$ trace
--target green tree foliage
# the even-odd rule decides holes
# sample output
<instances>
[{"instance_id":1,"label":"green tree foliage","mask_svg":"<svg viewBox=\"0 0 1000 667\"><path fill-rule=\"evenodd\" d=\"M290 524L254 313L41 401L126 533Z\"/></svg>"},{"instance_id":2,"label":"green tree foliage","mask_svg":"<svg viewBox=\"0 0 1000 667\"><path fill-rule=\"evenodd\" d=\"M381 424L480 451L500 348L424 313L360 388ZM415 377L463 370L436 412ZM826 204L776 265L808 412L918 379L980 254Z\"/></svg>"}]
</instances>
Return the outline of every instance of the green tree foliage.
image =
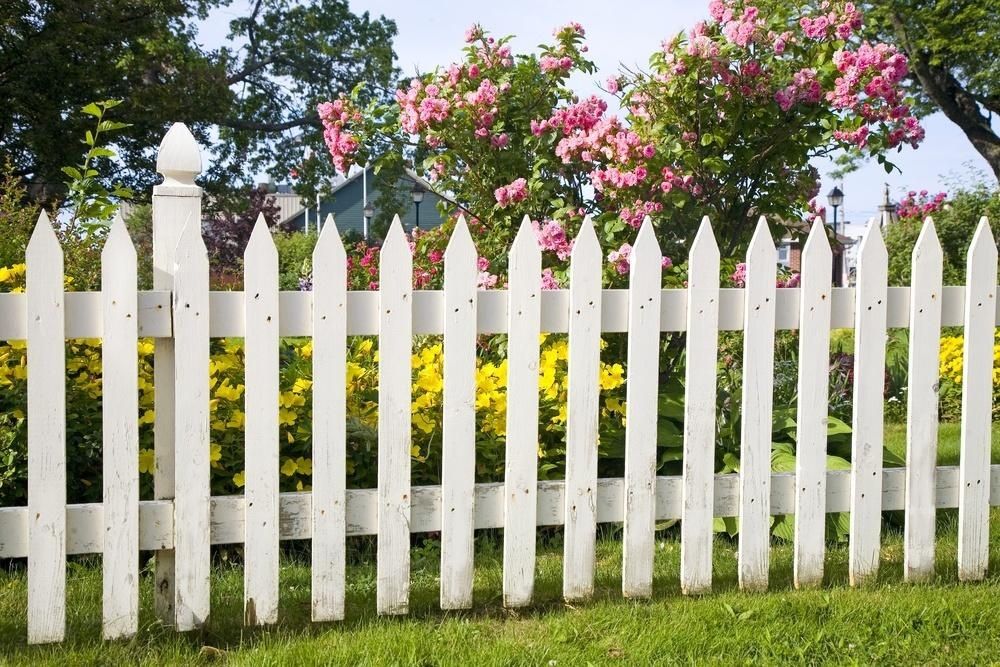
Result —
<instances>
[{"instance_id":1,"label":"green tree foliage","mask_svg":"<svg viewBox=\"0 0 1000 667\"><path fill-rule=\"evenodd\" d=\"M254 0L242 15L232 20L226 46L208 50L198 42L197 27L213 9L230 5L229 0L6 0L0 4L0 148L0 155L12 163L14 176L25 180L30 198L46 203L61 200L65 194L63 166L77 163L79 152L75 138L84 136L93 119L74 113L93 99L123 99L114 119L131 125L114 138L120 162L96 157L98 172L144 195L155 180L155 149L170 121L184 121L213 156L212 165L202 182L211 193L246 184L252 175L266 169L282 179L302 161L304 145L322 151L322 129L315 112L317 102L350 91L362 81L370 98L380 98L397 76L391 42L397 28L388 18L352 13L346 0ZM307 190L331 170L327 160L314 160L299 171Z\"/></svg>"},{"instance_id":2,"label":"green tree foliage","mask_svg":"<svg viewBox=\"0 0 1000 667\"><path fill-rule=\"evenodd\" d=\"M1000 191L981 184L970 188L957 190L938 210L930 211L942 247L944 258L943 280L945 285L964 285L968 247L981 217L988 216L995 238L1000 238ZM923 223L923 215L905 215L888 226L884 234L889 255L889 284L904 286L911 285L911 255Z\"/></svg>"},{"instance_id":3,"label":"green tree foliage","mask_svg":"<svg viewBox=\"0 0 1000 667\"><path fill-rule=\"evenodd\" d=\"M922 112L941 111L964 132L973 146L988 162L995 176L1000 180L1000 134L992 123L993 115L1000 113L1000 0L892 0L865 3L866 22L864 36L894 43L909 56L911 68L910 85L922 102Z\"/></svg>"}]
</instances>

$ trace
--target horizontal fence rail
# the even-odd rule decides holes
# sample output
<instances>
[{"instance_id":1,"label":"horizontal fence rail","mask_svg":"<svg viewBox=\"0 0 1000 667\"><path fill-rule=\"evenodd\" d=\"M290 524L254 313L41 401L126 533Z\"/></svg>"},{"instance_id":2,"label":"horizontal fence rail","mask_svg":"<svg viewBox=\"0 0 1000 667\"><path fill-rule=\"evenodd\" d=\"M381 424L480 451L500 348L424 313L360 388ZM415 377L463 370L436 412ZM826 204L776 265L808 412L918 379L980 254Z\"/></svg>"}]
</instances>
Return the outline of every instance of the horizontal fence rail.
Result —
<instances>
[{"instance_id":1,"label":"horizontal fence rail","mask_svg":"<svg viewBox=\"0 0 1000 667\"><path fill-rule=\"evenodd\" d=\"M102 503L67 505L67 553L71 555L102 553L105 523ZM173 502L150 500L139 502L139 550L173 549ZM211 544L240 544L244 542L244 496L213 496L211 503ZM308 492L286 492L280 494L280 540L314 539L310 521L312 494ZM376 489L347 489L346 494L346 535L350 537L378 535ZM412 534L435 532L442 530L442 507L440 486L414 486L409 530ZM27 556L27 507L0 508L0 558L20 558ZM475 484L474 493L474 529L503 528L503 482ZM544 480L537 483L537 526L543 527L564 525L564 481ZM597 481L597 523L621 523L624 516L624 480L620 478L602 478ZM682 503L682 478L678 476L658 476L656 480L655 520L660 521L680 520ZM713 517L738 517L739 479L737 474L714 475ZM795 515L795 473L771 473L770 515ZM936 467L933 508L951 509L959 507L959 466ZM832 470L826 473L826 513L850 511L850 471ZM906 468L886 468L883 472L881 503L883 511L904 510ZM1000 465L991 465L989 505L1000 506Z\"/></svg>"},{"instance_id":2,"label":"horizontal fence rail","mask_svg":"<svg viewBox=\"0 0 1000 667\"><path fill-rule=\"evenodd\" d=\"M160 147L157 169L165 178L153 194L154 291L135 291L135 253L122 220L116 219L102 257L105 292L64 292L61 248L44 214L27 249L27 292L0 295L0 339L28 341L28 506L0 509L0 558L28 558L28 642L58 642L65 636L67 555L103 553L105 638L129 637L138 631L138 550L155 551L154 604L158 619L180 631L202 628L211 614L211 545L244 544L244 624L261 626L279 621L279 540L312 539L312 619L325 622L345 617L346 537L377 536L377 611L390 616L409 612L411 534L441 532L441 608L461 609L473 606L474 530L503 528L503 601L508 608L529 605L534 595L537 528L564 526L564 598L583 601L593 596L597 524L623 524L622 594L633 599L652 595L656 521L681 520L681 589L686 595L711 591L713 518L739 517L738 574L742 590L767 589L772 516L795 516L795 586L813 586L823 581L825 515L850 512L850 582L858 586L878 574L883 511L905 511L905 577L917 581L933 573L936 508L958 508L958 571L961 580L982 579L988 562L989 507L1000 505L1000 465L991 465L992 359L997 323L997 249L985 218L971 241L966 287L942 287L940 246L929 218L914 251L914 286L887 287L887 252L874 220L859 250L857 288L831 287L831 250L823 222L814 223L802 256L801 288L775 288L776 252L767 222L761 218L748 252L745 289L720 288L718 247L709 221L704 219L690 250L687 289L662 289L661 253L651 219L644 220L632 252L628 289L600 289L604 259L590 218L584 221L572 252L570 289L541 290L542 255L529 219L522 222L510 251L508 290L477 290L477 250L463 219L459 221L444 258L444 290L412 290L412 256L397 216L381 250L378 292L346 291L346 253L334 222L329 220L315 248L313 292L278 292L277 252L264 219L258 219L246 251L244 291L209 292L208 257L200 231L200 151L184 125L173 126ZM64 340L78 338L104 339L104 503L66 505L66 461L75 443L66 441ZM245 337L245 495L212 497L210 482L209 348L211 337ZM279 494L279 341L281 337L312 337L312 491ZM379 336L377 489L347 489L345 358L349 336ZM415 335L443 335L442 485L411 486L411 361ZM508 334L504 482L476 484L476 334ZM568 333L568 383L565 481L538 481L540 337L541 333ZM601 333L627 333L624 477L598 480ZM657 476L660 333L687 331L682 474ZM717 376L721 331L744 331L739 474L715 474ZM965 335L960 465L936 468L938 353L942 326L962 326ZM829 332L854 328L852 460L850 470L827 470ZM795 473L771 471L775 332L800 329ZM883 468L883 402L887 329L910 329L907 467ZM155 338L154 500L138 501L135 340Z\"/></svg>"},{"instance_id":3,"label":"horizontal fence rail","mask_svg":"<svg viewBox=\"0 0 1000 667\"><path fill-rule=\"evenodd\" d=\"M65 297L65 338L101 338L103 333L100 292L66 292ZM209 293L210 337L245 337L245 295L241 290ZM284 291L279 293L279 335L286 337L311 337L313 329L313 296L312 292ZM172 334L169 291L138 291L139 337L170 338ZM412 297L413 331L414 335L438 335L444 333L445 295L443 290L415 290ZM350 336L375 336L378 332L378 292L348 291L346 295L346 333ZM477 294L477 334L507 334L507 290L479 290ZM2 293L0 297L0 340L21 340L26 338L26 298L24 293ZM569 289L541 291L541 332L546 333L567 333L569 328ZM601 332L606 333L624 333L628 331L628 289L604 289L601 293ZM660 332L686 332L687 289L662 289L661 293ZM745 290L738 288L719 288L719 331L739 331L743 329ZM797 288L776 289L775 330L797 330L800 324L799 305L801 290ZM855 328L855 287L832 288L830 329ZM906 328L910 326L910 287L889 287L887 291L887 328ZM946 286L941 289L941 326L960 327L964 324L965 287ZM998 306L995 321L1000 327L1000 310Z\"/></svg>"}]
</instances>

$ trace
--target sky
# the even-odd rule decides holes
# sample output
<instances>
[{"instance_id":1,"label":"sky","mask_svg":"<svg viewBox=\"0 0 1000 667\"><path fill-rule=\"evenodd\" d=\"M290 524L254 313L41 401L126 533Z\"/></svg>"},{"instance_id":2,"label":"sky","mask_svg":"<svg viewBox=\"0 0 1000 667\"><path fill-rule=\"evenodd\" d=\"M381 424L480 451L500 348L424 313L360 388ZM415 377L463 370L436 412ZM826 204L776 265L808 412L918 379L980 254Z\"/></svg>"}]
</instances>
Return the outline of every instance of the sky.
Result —
<instances>
[{"instance_id":1,"label":"sky","mask_svg":"<svg viewBox=\"0 0 1000 667\"><path fill-rule=\"evenodd\" d=\"M395 21L399 32L393 43L400 68L408 75L457 61L461 56L464 30L476 22L497 36L516 34L512 47L515 52L533 51L538 44L551 41L553 29L574 20L585 27L590 58L599 66L595 76L576 76L570 83L581 96L599 93L597 86L622 65L644 67L650 54L667 38L707 17L708 0L578 0L571 2L552 0L503 0L496 2L445 0L400 1L396 0L350 0L351 11L385 15ZM827 176L833 165L827 160L814 163L822 177L822 193L839 184L845 195L839 218L859 223L874 215L887 182L892 200L898 200L909 190L946 191L952 184L992 178L986 162L972 147L962 132L939 112L923 120L927 138L917 150L907 148L888 157L901 169L888 175L874 160L836 183ZM226 38L228 20L244 11L249 0L235 0L230 7L218 10L200 28L199 40L208 47L221 45Z\"/></svg>"}]
</instances>

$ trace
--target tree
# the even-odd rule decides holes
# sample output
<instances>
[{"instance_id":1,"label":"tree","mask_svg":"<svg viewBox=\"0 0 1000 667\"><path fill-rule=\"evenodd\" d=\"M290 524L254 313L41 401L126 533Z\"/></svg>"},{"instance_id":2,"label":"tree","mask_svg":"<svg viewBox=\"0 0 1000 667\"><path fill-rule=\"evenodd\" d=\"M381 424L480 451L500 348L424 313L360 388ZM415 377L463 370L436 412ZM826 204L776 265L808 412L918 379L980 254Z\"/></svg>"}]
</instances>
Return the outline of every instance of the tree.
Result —
<instances>
[{"instance_id":1,"label":"tree","mask_svg":"<svg viewBox=\"0 0 1000 667\"><path fill-rule=\"evenodd\" d=\"M240 279L240 266L254 226L259 216L263 215L269 227L273 227L278 221L280 210L273 196L263 187L252 187L242 192L240 197L246 204L244 208L233 210L221 210L213 214L203 225L203 236L212 268L213 277L218 282L229 284Z\"/></svg>"},{"instance_id":2,"label":"tree","mask_svg":"<svg viewBox=\"0 0 1000 667\"><path fill-rule=\"evenodd\" d=\"M885 231L885 240L889 255L889 280L892 285L907 286L911 284L912 252L920 233L925 217L932 216L943 253L943 281L945 285L966 285L966 260L970 243L981 218L985 216L989 219L995 238L1000 234L1000 191L980 184L969 187L960 187L949 196L942 192L932 197L926 192L910 192L900 203L898 210L898 220L890 224Z\"/></svg>"},{"instance_id":3,"label":"tree","mask_svg":"<svg viewBox=\"0 0 1000 667\"><path fill-rule=\"evenodd\" d=\"M213 157L212 165L201 181L213 194L246 185L254 174L266 170L281 179L300 164L305 147L322 148L322 127L314 112L317 103L366 84L366 99L383 97L397 75L391 43L397 29L391 20L351 12L346 0L255 0L247 13L230 22L229 44L218 49L205 49L197 42L196 22L206 19L211 9L229 4L227 0L11 0L0 3L0 118L0 156L11 161L15 175L23 179L33 199L48 202L63 198L63 166L75 164L81 151L77 143L91 120L75 112L89 102L104 99L124 99L114 118L130 125L114 141L121 160L97 166L100 172L144 195L155 180L155 149L170 122L185 121ZM327 160L316 160L300 169L304 190L311 191L322 175L333 175Z\"/></svg>"},{"instance_id":4,"label":"tree","mask_svg":"<svg viewBox=\"0 0 1000 667\"><path fill-rule=\"evenodd\" d=\"M923 103L923 112L939 110L963 131L973 146L989 164L996 178L1000 180L1000 135L993 125L993 114L1000 114L1000 3L996 0L955 0L944 2L937 0L893 0L889 2L866 2L867 21L864 36L896 43L907 55L911 65L910 85Z\"/></svg>"},{"instance_id":5,"label":"tree","mask_svg":"<svg viewBox=\"0 0 1000 667\"><path fill-rule=\"evenodd\" d=\"M467 32L464 60L410 81L391 104L369 103L343 96L320 106L327 145L338 170L374 159L378 164L407 154L443 190L452 194L467 216L481 222L480 248L501 272L512 232L525 215L536 223L554 286L565 279L571 240L586 214L598 221L603 242L616 253L608 268L608 282L623 281L631 241L646 215L653 217L665 253L682 261L702 215L710 215L725 255L735 254L748 242L758 216L766 214L773 225L805 215L819 185L810 158L851 147L881 161L888 150L919 144L924 132L906 104L899 83L907 73L906 58L889 45L855 43L862 18L851 3L835 3L822 15L780 6L765 14L747 2L710 2L711 19L668 41L651 58L650 71L626 71L605 83L608 91L622 98L623 116L610 115L606 102L595 96L580 100L567 84L571 74L596 71L585 55L584 30L579 24L564 25L538 54L513 54L507 38L496 39L476 25Z\"/></svg>"}]
</instances>

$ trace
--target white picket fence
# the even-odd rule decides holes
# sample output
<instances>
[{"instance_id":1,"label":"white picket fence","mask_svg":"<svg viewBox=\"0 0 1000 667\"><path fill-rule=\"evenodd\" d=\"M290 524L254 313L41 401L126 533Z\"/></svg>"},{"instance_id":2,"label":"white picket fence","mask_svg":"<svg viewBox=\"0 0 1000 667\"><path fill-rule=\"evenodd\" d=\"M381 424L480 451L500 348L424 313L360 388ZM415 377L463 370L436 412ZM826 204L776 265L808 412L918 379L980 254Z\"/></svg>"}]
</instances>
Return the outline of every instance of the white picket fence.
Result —
<instances>
[{"instance_id":1,"label":"white picket fence","mask_svg":"<svg viewBox=\"0 0 1000 667\"><path fill-rule=\"evenodd\" d=\"M27 288L24 294L0 294L0 339L27 339L29 506L0 509L0 558L28 557L28 641L55 642L64 638L67 554L102 553L104 573L104 637L134 635L138 621L138 550L156 551L154 591L157 615L181 631L199 628L210 616L210 545L245 544L245 622L275 623L279 607L279 540L312 539L312 616L317 622L342 619L345 605L345 537L377 534L377 610L384 615L408 612L410 533L441 531L441 608L458 609L472 606L474 530L503 527L503 597L509 607L532 602L537 527L565 527L564 596L577 601L593 594L596 524L623 522L623 595L640 599L652 594L655 521L681 519L681 586L685 593L707 593L712 587L712 517L740 516L738 571L742 589L768 588L770 516L795 514L794 575L796 586L817 585L823 578L825 513L850 511L850 581L856 585L877 574L882 510L905 510L905 577L924 580L934 572L935 508L959 507L959 578L974 581L986 575L989 506L1000 504L1000 466L990 466L992 382L997 250L985 219L971 241L967 287L942 287L942 255L931 220L927 220L913 256L913 287L887 288L887 253L875 224L859 249L858 288L831 288L831 251L821 223L815 223L804 250L800 289L775 289L775 247L762 219L749 249L746 289L719 288L719 251L707 219L693 241L687 289L661 289L660 250L648 219L636 240L628 290L601 290L601 248L588 220L573 246L570 290L540 290L541 255L529 223L522 224L511 250L507 290L476 291L476 250L464 222L460 222L445 255L444 291L412 291L412 260L401 226L395 221L383 246L378 292L347 292L345 250L333 224L327 224L315 250L313 292L278 292L277 254L265 224L258 220L247 250L244 292L209 292L208 261L200 233L200 151L186 127L178 124L165 136L157 163L165 181L154 189L154 291L136 292L136 254L122 221L115 222L104 250L102 293L64 293L61 250L48 220L42 215L27 252ZM65 338L104 338L104 503L66 506ZM212 498L209 483L209 339L227 336L246 338L246 495ZM313 336L313 487L308 493L278 493L278 337ZM353 335L379 335L378 489L345 490L346 338ZM413 487L410 481L410 356L414 334L444 334L443 480L441 486ZM475 484L475 342L477 334L509 334L506 482ZM570 350L566 481L537 481L539 334L543 332L568 332ZM600 333L628 333L625 479L597 479ZM683 476L655 476L659 333L687 331ZM740 474L714 475L717 333L727 330L745 332ZM852 470L826 470L829 331L844 327L856 329ZM775 331L800 329L796 472L772 474L770 461ZM936 468L938 349L941 326L965 326L961 464ZM907 468L882 469L883 384L887 327L910 328ZM155 338L155 500L139 502L136 337Z\"/></svg>"}]
</instances>

